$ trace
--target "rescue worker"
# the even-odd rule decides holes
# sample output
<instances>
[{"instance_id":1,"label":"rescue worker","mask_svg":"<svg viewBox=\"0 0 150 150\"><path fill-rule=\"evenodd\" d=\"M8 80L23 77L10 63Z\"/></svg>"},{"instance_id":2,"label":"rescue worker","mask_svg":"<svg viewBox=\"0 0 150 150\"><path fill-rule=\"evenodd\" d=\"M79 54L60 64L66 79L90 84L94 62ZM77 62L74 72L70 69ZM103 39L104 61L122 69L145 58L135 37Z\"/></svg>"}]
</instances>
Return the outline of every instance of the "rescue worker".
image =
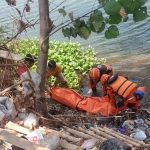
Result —
<instances>
[{"instance_id":1,"label":"rescue worker","mask_svg":"<svg viewBox=\"0 0 150 150\"><path fill-rule=\"evenodd\" d=\"M18 74L21 80L28 79L32 80L33 84L34 82L34 87L28 81L22 82L21 86L23 87L24 93L23 92L24 98L23 96L24 101L23 103L24 107L29 107L34 105L31 103L30 102L30 97L32 97L34 93L34 92L39 90L39 85L41 81L41 79L40 75L35 72L31 71L30 69L34 64L37 60L38 59L34 56L30 54L27 54L25 57L24 61L22 62L18 68Z\"/></svg>"},{"instance_id":2,"label":"rescue worker","mask_svg":"<svg viewBox=\"0 0 150 150\"><path fill-rule=\"evenodd\" d=\"M54 86L57 86L60 82L61 84L61 86L67 88L68 88L68 84L66 79L65 78L62 73L62 66L61 68L60 64L56 63L54 60L50 60L47 64L46 71L46 83L47 83L51 86L48 82L48 78L51 76L54 76L56 79L54 83Z\"/></svg>"},{"instance_id":3,"label":"rescue worker","mask_svg":"<svg viewBox=\"0 0 150 150\"><path fill-rule=\"evenodd\" d=\"M24 60L20 65L18 68L18 75L20 76L28 70L26 69L29 69L33 66L37 59L36 57L30 54L27 54ZM22 67L21 68L21 66L22 66Z\"/></svg>"},{"instance_id":4,"label":"rescue worker","mask_svg":"<svg viewBox=\"0 0 150 150\"><path fill-rule=\"evenodd\" d=\"M118 74L115 74L110 77L109 75L103 74L101 78L101 83L105 85L105 89L109 99L109 101L111 105L111 114L113 115L117 115L119 112L124 110L128 108L132 109L132 111L136 111L139 108L140 102L143 98L146 92L146 91L145 87L138 87L137 89L137 84L130 81L125 77L121 76L118 76ZM118 102L116 101L119 100Z\"/></svg>"},{"instance_id":5,"label":"rescue worker","mask_svg":"<svg viewBox=\"0 0 150 150\"><path fill-rule=\"evenodd\" d=\"M94 92L95 94L97 90L96 91L96 86L100 81L102 75L105 74L109 75L109 76L113 75L113 73L112 69L109 65L103 64L97 64L93 65L93 66L89 73L88 85L90 88L88 92L88 94L92 95L91 94ZM104 86L103 88L102 86L102 90L105 95L106 93Z\"/></svg>"}]
</instances>

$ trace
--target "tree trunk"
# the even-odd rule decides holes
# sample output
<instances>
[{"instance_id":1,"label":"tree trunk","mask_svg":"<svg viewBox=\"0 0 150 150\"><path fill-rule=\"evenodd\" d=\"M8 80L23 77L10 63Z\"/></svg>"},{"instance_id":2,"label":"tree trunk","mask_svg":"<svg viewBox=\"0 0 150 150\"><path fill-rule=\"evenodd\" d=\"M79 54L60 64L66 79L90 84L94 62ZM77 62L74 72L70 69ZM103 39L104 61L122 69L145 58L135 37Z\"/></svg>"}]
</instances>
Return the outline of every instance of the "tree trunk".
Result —
<instances>
[{"instance_id":1,"label":"tree trunk","mask_svg":"<svg viewBox=\"0 0 150 150\"><path fill-rule=\"evenodd\" d=\"M47 115L47 111L45 95L45 78L46 66L48 54L49 42L49 37L48 39L49 33L48 23L49 17L49 5L48 0L38 0L39 6L40 25L40 32L39 45L40 45L38 58L38 62L37 73L41 75L41 77L40 92L38 94L42 103L42 108L40 105L41 110L44 115Z\"/></svg>"}]
</instances>

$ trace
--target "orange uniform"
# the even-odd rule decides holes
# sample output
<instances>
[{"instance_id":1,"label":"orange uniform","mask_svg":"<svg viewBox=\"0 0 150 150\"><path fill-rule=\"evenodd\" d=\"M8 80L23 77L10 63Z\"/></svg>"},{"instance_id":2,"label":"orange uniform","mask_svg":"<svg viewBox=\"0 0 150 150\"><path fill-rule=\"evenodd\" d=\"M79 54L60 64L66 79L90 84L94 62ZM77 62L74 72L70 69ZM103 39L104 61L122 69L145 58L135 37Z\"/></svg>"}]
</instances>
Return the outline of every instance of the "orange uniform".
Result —
<instances>
[{"instance_id":1,"label":"orange uniform","mask_svg":"<svg viewBox=\"0 0 150 150\"><path fill-rule=\"evenodd\" d=\"M94 91L96 90L96 86L100 81L102 75L105 74L110 75L110 77L113 73L112 69L109 65L103 64L95 64L92 68L89 74L89 79L88 84L91 89L92 87L93 92ZM104 91L103 91L104 93L106 92Z\"/></svg>"},{"instance_id":2,"label":"orange uniform","mask_svg":"<svg viewBox=\"0 0 150 150\"><path fill-rule=\"evenodd\" d=\"M101 78L101 82L105 85L105 89L107 94L110 101L111 107L111 114L115 115L119 113L121 111L125 110L127 108L131 108L133 110L137 110L139 106L140 102L140 100L144 97L145 91L145 87L141 87L137 88L137 84L134 83L130 81L126 78L122 76L119 76L116 74L110 77L108 76L110 75L103 75ZM116 103L116 100L118 96L121 100L120 102Z\"/></svg>"}]
</instances>

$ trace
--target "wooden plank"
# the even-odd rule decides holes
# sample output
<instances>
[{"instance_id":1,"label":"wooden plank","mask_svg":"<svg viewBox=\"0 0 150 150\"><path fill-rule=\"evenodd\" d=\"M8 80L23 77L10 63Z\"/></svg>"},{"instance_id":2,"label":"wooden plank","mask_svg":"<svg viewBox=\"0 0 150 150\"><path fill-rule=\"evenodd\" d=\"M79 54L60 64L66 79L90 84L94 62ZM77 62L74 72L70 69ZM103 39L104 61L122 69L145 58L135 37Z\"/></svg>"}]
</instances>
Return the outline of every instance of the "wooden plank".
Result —
<instances>
[{"instance_id":1,"label":"wooden plank","mask_svg":"<svg viewBox=\"0 0 150 150\"><path fill-rule=\"evenodd\" d=\"M26 58L25 57L19 54L16 54L9 51L0 50L0 57L4 58L18 61L24 59L22 58Z\"/></svg>"},{"instance_id":2,"label":"wooden plank","mask_svg":"<svg viewBox=\"0 0 150 150\"><path fill-rule=\"evenodd\" d=\"M31 130L26 128L18 125L19 124L12 123L14 122L9 121L6 125L7 128L13 130L14 130L20 133L27 134L31 133L33 131Z\"/></svg>"},{"instance_id":3,"label":"wooden plank","mask_svg":"<svg viewBox=\"0 0 150 150\"><path fill-rule=\"evenodd\" d=\"M7 141L5 142L11 143L11 144L23 149L28 150L50 150L50 149L43 147L40 146L36 144L32 143L29 141L19 137L8 132L4 130L3 129L0 133L0 139L3 141Z\"/></svg>"}]
</instances>

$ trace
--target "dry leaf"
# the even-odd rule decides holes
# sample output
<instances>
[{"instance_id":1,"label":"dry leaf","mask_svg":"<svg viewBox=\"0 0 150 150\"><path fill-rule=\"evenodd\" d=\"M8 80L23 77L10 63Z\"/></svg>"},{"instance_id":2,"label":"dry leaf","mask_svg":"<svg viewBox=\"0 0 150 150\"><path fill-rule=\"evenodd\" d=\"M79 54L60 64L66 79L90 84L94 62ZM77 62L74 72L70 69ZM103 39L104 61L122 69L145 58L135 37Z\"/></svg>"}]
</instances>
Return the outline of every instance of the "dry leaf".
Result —
<instances>
[{"instance_id":1,"label":"dry leaf","mask_svg":"<svg viewBox=\"0 0 150 150\"><path fill-rule=\"evenodd\" d=\"M17 8L15 8L19 14L20 16L21 14L21 13L19 9Z\"/></svg>"},{"instance_id":2,"label":"dry leaf","mask_svg":"<svg viewBox=\"0 0 150 150\"><path fill-rule=\"evenodd\" d=\"M121 14L122 18L126 18L127 17L127 13L126 13L124 8L122 6L120 10L120 16Z\"/></svg>"},{"instance_id":3,"label":"dry leaf","mask_svg":"<svg viewBox=\"0 0 150 150\"><path fill-rule=\"evenodd\" d=\"M6 0L6 1L8 5L12 5L16 6L16 0Z\"/></svg>"},{"instance_id":4,"label":"dry leaf","mask_svg":"<svg viewBox=\"0 0 150 150\"><path fill-rule=\"evenodd\" d=\"M19 20L19 24L18 33L21 33L26 27L26 23L21 20Z\"/></svg>"},{"instance_id":5,"label":"dry leaf","mask_svg":"<svg viewBox=\"0 0 150 150\"><path fill-rule=\"evenodd\" d=\"M73 13L69 13L69 17L72 21L73 17Z\"/></svg>"},{"instance_id":6,"label":"dry leaf","mask_svg":"<svg viewBox=\"0 0 150 150\"><path fill-rule=\"evenodd\" d=\"M51 19L50 17L49 19L49 29L50 33L56 26L54 25L52 20Z\"/></svg>"},{"instance_id":7,"label":"dry leaf","mask_svg":"<svg viewBox=\"0 0 150 150\"><path fill-rule=\"evenodd\" d=\"M26 12L30 12L30 7L27 3L25 7L26 11Z\"/></svg>"}]
</instances>

